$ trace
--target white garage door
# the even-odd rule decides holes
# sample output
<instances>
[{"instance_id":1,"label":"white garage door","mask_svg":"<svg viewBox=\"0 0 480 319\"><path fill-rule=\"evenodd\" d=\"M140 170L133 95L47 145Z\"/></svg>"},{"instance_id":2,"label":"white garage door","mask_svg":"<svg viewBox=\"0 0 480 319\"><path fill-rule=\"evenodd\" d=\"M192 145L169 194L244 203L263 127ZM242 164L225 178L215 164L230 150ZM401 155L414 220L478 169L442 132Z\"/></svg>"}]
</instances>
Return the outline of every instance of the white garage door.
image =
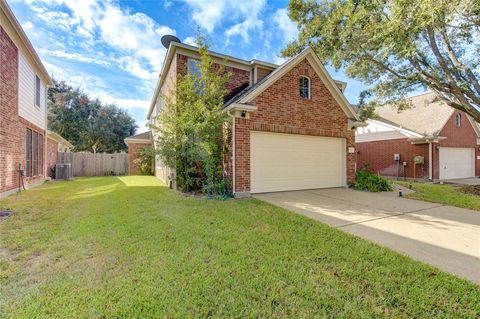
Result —
<instances>
[{"instance_id":1,"label":"white garage door","mask_svg":"<svg viewBox=\"0 0 480 319\"><path fill-rule=\"evenodd\" d=\"M472 148L453 148L441 147L439 151L439 161L440 179L451 179L456 178L475 177L475 150Z\"/></svg>"},{"instance_id":2,"label":"white garage door","mask_svg":"<svg viewBox=\"0 0 480 319\"><path fill-rule=\"evenodd\" d=\"M258 132L251 132L251 193L255 193L319 188L340 187L346 185L346 170L345 139L341 138L316 137L312 136Z\"/></svg>"}]
</instances>

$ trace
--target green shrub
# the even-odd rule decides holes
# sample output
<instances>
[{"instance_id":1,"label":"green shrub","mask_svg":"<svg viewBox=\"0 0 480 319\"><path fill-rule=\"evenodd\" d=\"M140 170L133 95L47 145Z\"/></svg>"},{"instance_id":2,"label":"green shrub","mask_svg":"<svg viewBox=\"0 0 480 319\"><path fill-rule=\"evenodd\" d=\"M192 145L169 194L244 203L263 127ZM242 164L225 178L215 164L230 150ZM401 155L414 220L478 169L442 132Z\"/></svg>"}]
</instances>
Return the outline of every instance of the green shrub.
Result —
<instances>
[{"instance_id":1,"label":"green shrub","mask_svg":"<svg viewBox=\"0 0 480 319\"><path fill-rule=\"evenodd\" d=\"M152 147L143 147L139 149L137 153L139 157L133 161L134 165L138 167L140 170L141 175L154 175L153 164L155 157L156 152L155 151Z\"/></svg>"},{"instance_id":2,"label":"green shrub","mask_svg":"<svg viewBox=\"0 0 480 319\"><path fill-rule=\"evenodd\" d=\"M374 192L388 191L392 191L393 189L391 182L387 179L378 175L372 173L368 171L368 168L364 168L361 170L356 172L356 178L355 182L352 187L358 190L362 190Z\"/></svg>"}]
</instances>

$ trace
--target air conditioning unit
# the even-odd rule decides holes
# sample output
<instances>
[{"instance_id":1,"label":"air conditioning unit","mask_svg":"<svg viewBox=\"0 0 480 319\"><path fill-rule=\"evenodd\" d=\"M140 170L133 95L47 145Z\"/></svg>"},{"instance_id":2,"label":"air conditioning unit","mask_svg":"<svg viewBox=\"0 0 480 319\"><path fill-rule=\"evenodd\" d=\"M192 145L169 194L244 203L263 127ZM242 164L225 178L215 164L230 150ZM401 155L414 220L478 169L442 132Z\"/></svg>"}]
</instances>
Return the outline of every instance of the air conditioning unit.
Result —
<instances>
[{"instance_id":1,"label":"air conditioning unit","mask_svg":"<svg viewBox=\"0 0 480 319\"><path fill-rule=\"evenodd\" d=\"M69 163L62 163L60 164L56 164L55 167L55 179L63 179L67 180L72 178L73 177L72 170L72 165Z\"/></svg>"}]
</instances>

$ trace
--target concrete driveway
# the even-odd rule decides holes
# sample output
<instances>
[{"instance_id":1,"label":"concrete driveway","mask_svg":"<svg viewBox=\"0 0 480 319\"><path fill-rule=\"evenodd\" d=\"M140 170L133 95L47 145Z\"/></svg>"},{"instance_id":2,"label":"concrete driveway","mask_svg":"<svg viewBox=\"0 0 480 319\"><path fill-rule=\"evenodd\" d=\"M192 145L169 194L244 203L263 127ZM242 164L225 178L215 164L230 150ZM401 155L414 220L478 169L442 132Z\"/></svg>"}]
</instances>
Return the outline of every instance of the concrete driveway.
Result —
<instances>
[{"instance_id":1,"label":"concrete driveway","mask_svg":"<svg viewBox=\"0 0 480 319\"><path fill-rule=\"evenodd\" d=\"M480 178L476 177L473 177L471 178L453 179L445 180L444 183L452 184L467 185L480 185Z\"/></svg>"},{"instance_id":2,"label":"concrete driveway","mask_svg":"<svg viewBox=\"0 0 480 319\"><path fill-rule=\"evenodd\" d=\"M480 212L433 203L413 200L398 197L398 192L376 193L362 192L343 188L327 189L259 194L254 197L314 219L379 244L446 271L468 279L480 284Z\"/></svg>"}]
</instances>

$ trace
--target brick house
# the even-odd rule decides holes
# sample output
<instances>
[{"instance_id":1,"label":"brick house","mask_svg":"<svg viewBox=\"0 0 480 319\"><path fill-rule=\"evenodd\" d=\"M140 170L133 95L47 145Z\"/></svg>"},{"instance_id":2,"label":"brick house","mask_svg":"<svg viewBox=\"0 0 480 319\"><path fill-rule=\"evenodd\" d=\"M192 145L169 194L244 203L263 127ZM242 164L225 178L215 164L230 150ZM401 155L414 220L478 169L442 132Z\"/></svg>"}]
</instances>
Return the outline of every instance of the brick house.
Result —
<instances>
[{"instance_id":1,"label":"brick house","mask_svg":"<svg viewBox=\"0 0 480 319\"><path fill-rule=\"evenodd\" d=\"M128 175L136 175L140 174L140 170L134 163L135 159L139 158L138 152L141 148L146 147L153 147L153 142L152 135L150 131L141 133L129 137L124 140L128 147Z\"/></svg>"},{"instance_id":2,"label":"brick house","mask_svg":"<svg viewBox=\"0 0 480 319\"><path fill-rule=\"evenodd\" d=\"M209 53L217 64L222 64L232 76L228 88L230 92L222 109L231 117L232 137L232 156L227 160L226 169L232 178L234 196L244 197L254 193L333 187L343 187L354 181L355 159L355 128L360 125L364 125L343 95L346 83L333 80L310 47L279 66L271 63L255 60L248 61L210 51ZM169 46L163 67L155 90L147 117L152 124L161 110L164 99L175 85L177 75L195 71L196 62L199 58L198 48L177 42L172 41ZM168 184L172 173L158 158L155 164L155 175Z\"/></svg>"},{"instance_id":3,"label":"brick house","mask_svg":"<svg viewBox=\"0 0 480 319\"><path fill-rule=\"evenodd\" d=\"M23 30L5 1L1 0L0 5L0 155L0 198L18 190L20 183L19 169L24 170L24 183L26 187L32 187L43 182L47 175L45 162L47 146L47 111L46 102L48 86L52 85L51 79Z\"/></svg>"},{"instance_id":4,"label":"brick house","mask_svg":"<svg viewBox=\"0 0 480 319\"><path fill-rule=\"evenodd\" d=\"M411 107L399 112L396 108L388 105L377 109L379 118L367 121L367 126L358 129L356 133L357 163L358 169L367 164L371 170L385 176L415 178L437 181L458 178L480 176L480 132L479 125L473 119L463 112L455 110L443 102L436 99L433 93L429 92L409 99ZM416 165L414 160L416 156L421 158ZM399 154L396 161L393 155Z\"/></svg>"}]
</instances>

